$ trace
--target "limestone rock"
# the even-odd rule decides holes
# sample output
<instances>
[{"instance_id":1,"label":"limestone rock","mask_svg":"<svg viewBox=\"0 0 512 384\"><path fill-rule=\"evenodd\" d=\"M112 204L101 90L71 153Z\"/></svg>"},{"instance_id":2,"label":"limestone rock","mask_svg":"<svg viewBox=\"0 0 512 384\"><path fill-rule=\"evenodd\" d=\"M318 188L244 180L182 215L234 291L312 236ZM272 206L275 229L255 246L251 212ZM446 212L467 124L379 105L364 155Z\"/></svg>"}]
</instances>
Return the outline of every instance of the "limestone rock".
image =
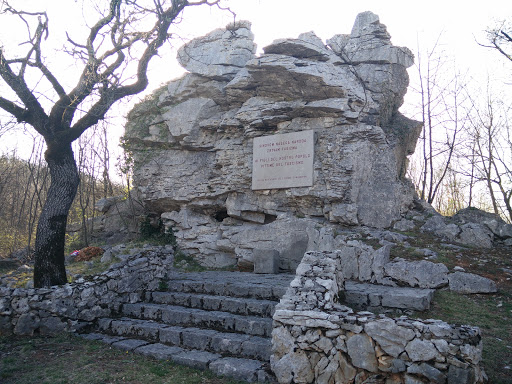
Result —
<instances>
[{"instance_id":1,"label":"limestone rock","mask_svg":"<svg viewBox=\"0 0 512 384\"><path fill-rule=\"evenodd\" d=\"M219 29L202 38L195 39L180 48L178 52L178 60L182 66L191 72L214 79L230 79L244 66L247 61L253 57L256 50L256 46L253 41L253 36L250 30L250 22L246 21L242 21L229 25L225 30Z\"/></svg>"},{"instance_id":2,"label":"limestone rock","mask_svg":"<svg viewBox=\"0 0 512 384\"><path fill-rule=\"evenodd\" d=\"M480 224L474 223L469 223L461 226L461 232L458 239L461 243L478 247L487 248L491 248L493 244L493 235L491 231L487 228Z\"/></svg>"},{"instance_id":3,"label":"limestone rock","mask_svg":"<svg viewBox=\"0 0 512 384\"><path fill-rule=\"evenodd\" d=\"M384 319L369 323L365 326L365 330L372 338L378 342L380 346L385 352L394 357L398 357L405 349L407 343L415 337L415 333L413 330L399 326L392 319Z\"/></svg>"},{"instance_id":4,"label":"limestone rock","mask_svg":"<svg viewBox=\"0 0 512 384\"><path fill-rule=\"evenodd\" d=\"M144 208L156 217L160 216L168 229L175 229L181 249L197 258L204 266L221 267L235 264L249 271L254 264L254 249L277 250L280 271L293 271L305 250L332 249L337 242L334 237L324 244L320 228L333 228L337 225L369 225L380 228L391 227L413 203L414 189L405 178L406 157L413 152L421 127L419 123L406 118L398 112L408 85L407 67L412 59L407 50L393 46L385 27L373 13L359 15L351 35L327 46L312 32L302 34L295 39L280 39L265 47L263 56L257 57L249 22L241 22L212 32L204 37L192 40L178 51L178 60L190 73L172 82L130 112L125 135L135 156L134 183L141 195ZM256 190L251 190L253 141L257 137L314 130L313 186ZM338 48L342 42L355 55L349 64Z\"/></svg>"},{"instance_id":5,"label":"limestone rock","mask_svg":"<svg viewBox=\"0 0 512 384\"><path fill-rule=\"evenodd\" d=\"M418 361L427 361L435 359L439 354L435 346L430 340L426 340L415 339L408 343L405 349L410 359L415 362Z\"/></svg>"},{"instance_id":6,"label":"limestone rock","mask_svg":"<svg viewBox=\"0 0 512 384\"><path fill-rule=\"evenodd\" d=\"M460 293L466 294L475 293L492 293L497 292L497 288L495 282L487 278L474 274L462 272L456 272L448 275L449 282L449 286L450 290Z\"/></svg>"},{"instance_id":7,"label":"limestone rock","mask_svg":"<svg viewBox=\"0 0 512 384\"><path fill-rule=\"evenodd\" d=\"M374 346L371 339L366 335L362 334L358 334L351 337L347 340L348 353L350 356L352 363L355 367L361 368L371 372L378 372L378 364L376 359L375 354Z\"/></svg>"},{"instance_id":8,"label":"limestone rock","mask_svg":"<svg viewBox=\"0 0 512 384\"><path fill-rule=\"evenodd\" d=\"M452 223L446 224L444 219L439 215L435 215L426 221L424 225L419 230L426 232L431 232L435 235L449 241L454 241L461 230L457 225Z\"/></svg>"},{"instance_id":9,"label":"limestone rock","mask_svg":"<svg viewBox=\"0 0 512 384\"><path fill-rule=\"evenodd\" d=\"M297 58L304 59L322 61L329 61L329 57L333 57L339 61L339 58L327 49L321 39L312 32L302 34L296 39L280 39L275 41L270 45L263 48L265 54L276 54L290 56Z\"/></svg>"},{"instance_id":10,"label":"limestone rock","mask_svg":"<svg viewBox=\"0 0 512 384\"><path fill-rule=\"evenodd\" d=\"M415 225L413 221L411 220L403 219L394 224L393 229L397 230L398 231L409 231L415 228Z\"/></svg>"},{"instance_id":11,"label":"limestone rock","mask_svg":"<svg viewBox=\"0 0 512 384\"><path fill-rule=\"evenodd\" d=\"M384 268L386 275L398 282L405 283L411 287L430 288L438 288L448 284L448 269L444 264L438 263L434 263L427 261L410 262L403 260L391 262L385 265Z\"/></svg>"},{"instance_id":12,"label":"limestone rock","mask_svg":"<svg viewBox=\"0 0 512 384\"><path fill-rule=\"evenodd\" d=\"M94 206L95 209L100 212L104 213L108 211L111 206L122 200L123 200L123 196L115 196L117 197L104 198L97 200Z\"/></svg>"}]
</instances>

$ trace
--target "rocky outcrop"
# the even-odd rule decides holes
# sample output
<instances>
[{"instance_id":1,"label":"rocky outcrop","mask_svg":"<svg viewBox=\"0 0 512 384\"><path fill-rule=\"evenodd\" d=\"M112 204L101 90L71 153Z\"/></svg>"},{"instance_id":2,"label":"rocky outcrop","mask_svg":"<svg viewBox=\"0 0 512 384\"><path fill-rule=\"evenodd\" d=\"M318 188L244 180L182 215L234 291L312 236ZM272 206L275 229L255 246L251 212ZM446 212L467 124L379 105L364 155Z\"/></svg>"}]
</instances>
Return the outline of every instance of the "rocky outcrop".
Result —
<instances>
[{"instance_id":1,"label":"rocky outcrop","mask_svg":"<svg viewBox=\"0 0 512 384\"><path fill-rule=\"evenodd\" d=\"M414 190L404 177L407 155L413 152L421 124L403 116L398 112L408 85L407 67L413 64L413 56L408 49L393 46L385 27L373 13L365 12L358 16L351 34L334 36L327 45L312 32L302 34L297 39L279 39L263 49L264 54L256 58L249 22L239 22L192 41L178 51L179 62L190 72L173 81L131 111L126 129L126 137L136 160L134 180L147 209L164 220L166 227L174 229L182 250L197 257L203 265L219 267L236 264L242 268L252 269L254 250L277 250L280 270L291 270L297 266L305 251L314 249L320 235L319 224L366 225L377 227L390 227L412 203ZM313 185L303 187L251 190L253 140L257 137L314 130Z\"/></svg>"},{"instance_id":2,"label":"rocky outcrop","mask_svg":"<svg viewBox=\"0 0 512 384\"><path fill-rule=\"evenodd\" d=\"M508 246L512 246L512 225L505 222L499 215L481 210L476 208L470 207L461 210L451 217L444 217L436 213L423 224L420 229L424 232L429 232L445 240L481 248L492 248L493 245L502 244Z\"/></svg>"},{"instance_id":3,"label":"rocky outcrop","mask_svg":"<svg viewBox=\"0 0 512 384\"><path fill-rule=\"evenodd\" d=\"M120 196L99 199L95 204L96 215L86 221L86 231L84 231L83 223L69 223L66 229L71 238L80 239L87 235L90 242L105 244L116 244L136 239L139 235L139 228L141 220L145 215L145 210L136 194L133 190L128 197Z\"/></svg>"}]
</instances>

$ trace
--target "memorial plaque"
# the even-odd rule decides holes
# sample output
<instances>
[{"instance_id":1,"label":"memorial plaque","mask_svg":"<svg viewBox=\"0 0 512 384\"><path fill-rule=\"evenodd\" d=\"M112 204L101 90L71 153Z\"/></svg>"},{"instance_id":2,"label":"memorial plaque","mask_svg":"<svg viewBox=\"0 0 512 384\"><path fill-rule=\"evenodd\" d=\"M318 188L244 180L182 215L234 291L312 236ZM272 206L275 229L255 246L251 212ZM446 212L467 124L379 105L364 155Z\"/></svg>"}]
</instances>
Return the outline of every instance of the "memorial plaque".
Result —
<instances>
[{"instance_id":1,"label":"memorial plaque","mask_svg":"<svg viewBox=\"0 0 512 384\"><path fill-rule=\"evenodd\" d=\"M253 162L252 185L252 190L289 188L294 187L313 186L314 135L314 130L297 132L260 137L254 138L253 149Z\"/></svg>"}]
</instances>

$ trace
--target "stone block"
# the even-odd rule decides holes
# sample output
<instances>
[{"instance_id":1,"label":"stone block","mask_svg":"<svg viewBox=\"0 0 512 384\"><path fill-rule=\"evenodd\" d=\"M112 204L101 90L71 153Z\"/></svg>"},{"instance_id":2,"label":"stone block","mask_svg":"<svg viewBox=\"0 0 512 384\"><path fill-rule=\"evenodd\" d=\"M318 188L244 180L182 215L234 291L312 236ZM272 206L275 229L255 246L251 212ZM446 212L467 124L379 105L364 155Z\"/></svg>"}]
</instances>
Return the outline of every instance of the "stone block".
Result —
<instances>
[{"instance_id":1,"label":"stone block","mask_svg":"<svg viewBox=\"0 0 512 384\"><path fill-rule=\"evenodd\" d=\"M40 322L40 318L32 313L24 313L19 317L15 327L14 328L14 333L20 335L32 335L39 326Z\"/></svg>"},{"instance_id":2,"label":"stone block","mask_svg":"<svg viewBox=\"0 0 512 384\"><path fill-rule=\"evenodd\" d=\"M227 357L229 358L222 358L212 362L209 367L212 371L218 375L229 376L239 380L250 382L258 381L258 371L263 368L263 363L259 361L237 358Z\"/></svg>"},{"instance_id":3,"label":"stone block","mask_svg":"<svg viewBox=\"0 0 512 384\"><path fill-rule=\"evenodd\" d=\"M173 347L158 343L154 344L150 344L138 347L133 352L141 354L145 356L149 356L161 360L167 360L171 358L171 356L184 352L182 348L177 347Z\"/></svg>"},{"instance_id":4,"label":"stone block","mask_svg":"<svg viewBox=\"0 0 512 384\"><path fill-rule=\"evenodd\" d=\"M365 334L355 334L347 340L348 355L349 353L353 366L364 369L371 372L378 372L378 364L372 339Z\"/></svg>"},{"instance_id":5,"label":"stone block","mask_svg":"<svg viewBox=\"0 0 512 384\"><path fill-rule=\"evenodd\" d=\"M190 367L204 370L208 368L210 363L221 358L221 355L208 352L204 351L185 351L171 356L171 360L179 364L185 365Z\"/></svg>"},{"instance_id":6,"label":"stone block","mask_svg":"<svg viewBox=\"0 0 512 384\"><path fill-rule=\"evenodd\" d=\"M449 289L452 291L465 294L478 293L492 293L497 292L497 288L495 282L487 278L474 274L462 272L456 272L448 275L449 283Z\"/></svg>"},{"instance_id":7,"label":"stone block","mask_svg":"<svg viewBox=\"0 0 512 384\"><path fill-rule=\"evenodd\" d=\"M192 323L192 317L193 311L187 308L171 306L161 308L161 318L163 322L168 324L175 325L186 325Z\"/></svg>"},{"instance_id":8,"label":"stone block","mask_svg":"<svg viewBox=\"0 0 512 384\"><path fill-rule=\"evenodd\" d=\"M142 313L142 309L144 308L144 304L124 304L122 308L123 314L127 316L141 317Z\"/></svg>"},{"instance_id":9,"label":"stone block","mask_svg":"<svg viewBox=\"0 0 512 384\"><path fill-rule=\"evenodd\" d=\"M213 336L212 335L211 344L211 349L216 352L221 353L227 353L231 355L240 355L242 348L242 344L247 341L251 337L249 335L233 333L220 333L220 332Z\"/></svg>"},{"instance_id":10,"label":"stone block","mask_svg":"<svg viewBox=\"0 0 512 384\"><path fill-rule=\"evenodd\" d=\"M263 336L270 337L272 332L272 319L266 319L246 316L240 316L235 319L235 331L245 333L252 335L259 336Z\"/></svg>"},{"instance_id":11,"label":"stone block","mask_svg":"<svg viewBox=\"0 0 512 384\"><path fill-rule=\"evenodd\" d=\"M232 313L240 314L244 315L247 314L247 309L246 302L244 299L228 297L223 297L220 301L219 310Z\"/></svg>"},{"instance_id":12,"label":"stone block","mask_svg":"<svg viewBox=\"0 0 512 384\"><path fill-rule=\"evenodd\" d=\"M159 340L159 331L167 326L157 323L151 322L144 322L139 324L134 325L133 330L134 328L134 333L138 336L143 337L149 340L155 341Z\"/></svg>"},{"instance_id":13,"label":"stone block","mask_svg":"<svg viewBox=\"0 0 512 384\"><path fill-rule=\"evenodd\" d=\"M173 327L169 327L161 329L159 333L159 339L161 343L173 345L178 346L180 346L182 342L181 335L185 328L174 326Z\"/></svg>"},{"instance_id":14,"label":"stone block","mask_svg":"<svg viewBox=\"0 0 512 384\"><path fill-rule=\"evenodd\" d=\"M132 351L137 348L148 344L148 342L143 340L131 339L126 339L124 340L123 340L112 343L112 347L126 351Z\"/></svg>"},{"instance_id":15,"label":"stone block","mask_svg":"<svg viewBox=\"0 0 512 384\"><path fill-rule=\"evenodd\" d=\"M254 273L279 273L279 251L272 249L253 249L254 267Z\"/></svg>"},{"instance_id":16,"label":"stone block","mask_svg":"<svg viewBox=\"0 0 512 384\"><path fill-rule=\"evenodd\" d=\"M148 319L154 320L158 320L162 319L162 308L160 305L150 304L144 304L143 307L143 318Z\"/></svg>"},{"instance_id":17,"label":"stone block","mask_svg":"<svg viewBox=\"0 0 512 384\"><path fill-rule=\"evenodd\" d=\"M62 321L60 318L51 316L53 317L42 318L40 324L40 333L43 335L55 335L61 333L67 329L67 323Z\"/></svg>"},{"instance_id":18,"label":"stone block","mask_svg":"<svg viewBox=\"0 0 512 384\"><path fill-rule=\"evenodd\" d=\"M243 356L256 359L263 361L269 361L271 353L271 347L272 347L270 339L260 337L252 336L248 340L243 342L242 347L242 352Z\"/></svg>"},{"instance_id":19,"label":"stone block","mask_svg":"<svg viewBox=\"0 0 512 384\"><path fill-rule=\"evenodd\" d=\"M210 348L210 344L213 337L217 335L218 332L213 330L207 329L187 328L182 331L182 346L186 348L200 350L207 350Z\"/></svg>"}]
</instances>

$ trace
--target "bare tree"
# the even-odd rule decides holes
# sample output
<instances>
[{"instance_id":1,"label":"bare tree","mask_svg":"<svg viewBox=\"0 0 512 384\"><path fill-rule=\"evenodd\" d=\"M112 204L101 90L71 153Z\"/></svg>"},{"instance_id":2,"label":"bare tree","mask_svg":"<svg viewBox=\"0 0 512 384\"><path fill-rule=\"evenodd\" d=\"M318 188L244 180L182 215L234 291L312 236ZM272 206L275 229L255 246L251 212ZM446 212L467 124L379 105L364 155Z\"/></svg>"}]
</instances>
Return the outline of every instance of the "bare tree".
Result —
<instances>
[{"instance_id":1,"label":"bare tree","mask_svg":"<svg viewBox=\"0 0 512 384\"><path fill-rule=\"evenodd\" d=\"M451 66L448 58L440 48L440 35L432 48L426 51L425 58L419 48L417 54L417 65L418 75L415 90L419 96L418 108L419 112L419 117L423 123L423 129L420 138L422 145L422 152L416 168L416 175L411 175L415 182L420 198L432 204L442 189L444 180L451 168L455 154L456 147L460 140L460 135L464 128L464 119L461 106L464 102L465 94L464 90L465 84L465 78Z\"/></svg>"},{"instance_id":2,"label":"bare tree","mask_svg":"<svg viewBox=\"0 0 512 384\"><path fill-rule=\"evenodd\" d=\"M479 44L482 46L489 48L495 49L507 59L512 61L512 24L504 20L499 23L493 28L486 31L487 35L487 39L490 45L486 44Z\"/></svg>"},{"instance_id":3,"label":"bare tree","mask_svg":"<svg viewBox=\"0 0 512 384\"><path fill-rule=\"evenodd\" d=\"M494 94L488 83L486 94L476 98L472 98L472 115L470 121L470 131L472 143L472 171L471 175L477 182L481 182L485 185L494 213L500 214L512 222L512 169L510 165L512 161L512 129L509 124L512 107L503 101L504 98Z\"/></svg>"},{"instance_id":4,"label":"bare tree","mask_svg":"<svg viewBox=\"0 0 512 384\"><path fill-rule=\"evenodd\" d=\"M88 129L104 119L110 108L119 100L142 92L148 85L147 71L150 60L158 53L158 49L169 39L169 27L178 21L181 13L189 6L208 5L218 5L220 0L149 0L145 1L125 0L111 0L105 3L106 8L90 28L84 41L79 41L69 34L64 52L77 60L77 67L81 68L78 81L71 90L67 90L61 76L48 66L43 53L44 43L49 37L49 19L45 11L31 12L14 8L7 1L2 0L3 13L17 16L27 27L28 39L21 42L26 49L22 55L10 55L4 47L0 47L0 77L11 92L0 95L0 107L11 115L20 123L30 124L44 139L47 147L45 158L51 174L51 184L38 224L35 247L34 287L43 287L63 284L67 282L64 264L65 231L68 214L79 184L79 176L71 144Z\"/></svg>"}]
</instances>

